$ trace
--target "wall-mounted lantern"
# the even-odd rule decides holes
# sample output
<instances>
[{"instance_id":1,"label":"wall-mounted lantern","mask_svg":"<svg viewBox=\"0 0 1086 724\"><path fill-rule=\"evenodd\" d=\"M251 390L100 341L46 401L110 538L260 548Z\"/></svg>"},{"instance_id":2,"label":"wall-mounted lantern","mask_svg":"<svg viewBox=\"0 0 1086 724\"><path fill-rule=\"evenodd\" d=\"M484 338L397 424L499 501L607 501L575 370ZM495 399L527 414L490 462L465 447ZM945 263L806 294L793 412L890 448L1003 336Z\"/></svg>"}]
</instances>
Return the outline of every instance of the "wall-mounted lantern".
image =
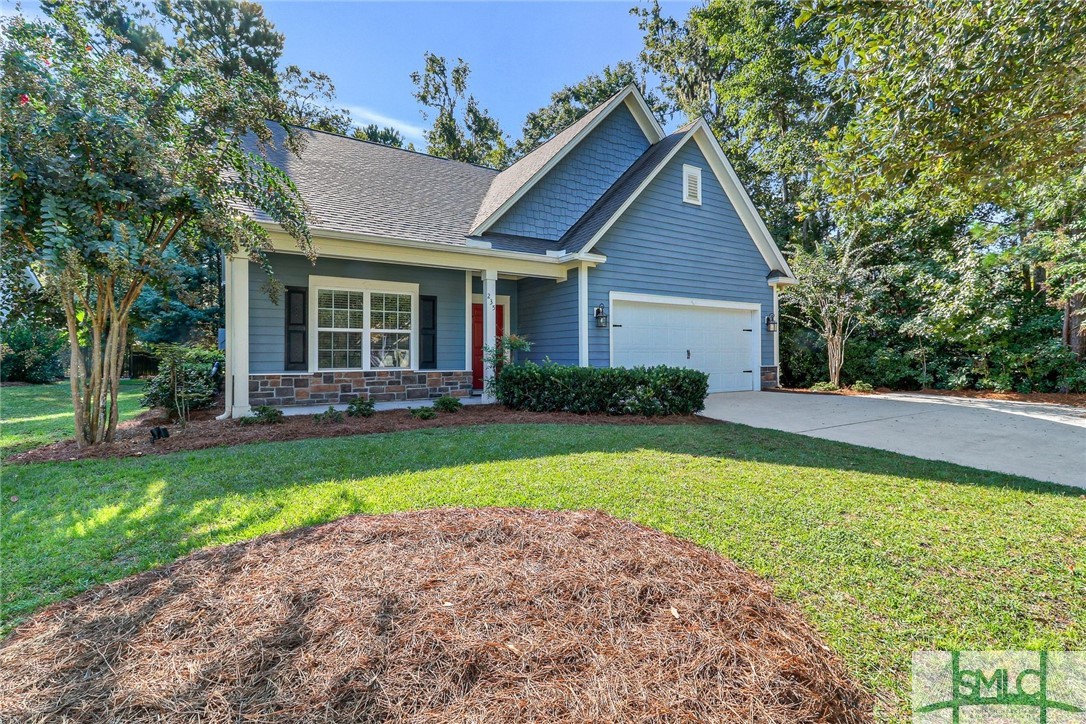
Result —
<instances>
[{"instance_id":1,"label":"wall-mounted lantern","mask_svg":"<svg viewBox=\"0 0 1086 724\"><path fill-rule=\"evenodd\" d=\"M765 322L766 330L771 333L776 332L778 328L778 323L773 314L771 314L765 318Z\"/></svg>"},{"instance_id":2,"label":"wall-mounted lantern","mask_svg":"<svg viewBox=\"0 0 1086 724\"><path fill-rule=\"evenodd\" d=\"M604 306L601 302L594 310L594 317L596 322L596 326L600 328L606 328L608 325L608 316Z\"/></svg>"}]
</instances>

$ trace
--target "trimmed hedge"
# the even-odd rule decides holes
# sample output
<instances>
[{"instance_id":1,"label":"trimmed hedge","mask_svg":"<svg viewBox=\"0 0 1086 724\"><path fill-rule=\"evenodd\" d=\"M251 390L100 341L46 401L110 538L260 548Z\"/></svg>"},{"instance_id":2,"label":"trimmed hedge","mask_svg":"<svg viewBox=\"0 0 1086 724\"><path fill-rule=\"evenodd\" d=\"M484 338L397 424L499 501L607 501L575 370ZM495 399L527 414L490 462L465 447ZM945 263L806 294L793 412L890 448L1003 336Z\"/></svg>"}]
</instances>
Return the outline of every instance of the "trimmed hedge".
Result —
<instances>
[{"instance_id":1,"label":"trimmed hedge","mask_svg":"<svg viewBox=\"0 0 1086 724\"><path fill-rule=\"evenodd\" d=\"M625 368L597 368L527 363L504 366L494 382L493 391L498 401L513 409L545 412L604 413L612 415L633 415L656 416L675 414L688 415L703 410L708 387L708 375L700 371L666 366Z\"/></svg>"}]
</instances>

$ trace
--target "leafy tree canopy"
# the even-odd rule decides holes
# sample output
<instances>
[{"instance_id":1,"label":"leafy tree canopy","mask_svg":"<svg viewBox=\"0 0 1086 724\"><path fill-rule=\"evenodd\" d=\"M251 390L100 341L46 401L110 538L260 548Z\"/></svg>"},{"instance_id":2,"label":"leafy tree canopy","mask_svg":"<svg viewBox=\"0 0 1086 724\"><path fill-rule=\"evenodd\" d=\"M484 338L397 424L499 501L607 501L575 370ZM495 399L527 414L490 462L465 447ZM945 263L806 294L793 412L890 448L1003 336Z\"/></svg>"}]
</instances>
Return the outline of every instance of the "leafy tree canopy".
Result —
<instances>
[{"instance_id":1,"label":"leafy tree canopy","mask_svg":"<svg viewBox=\"0 0 1086 724\"><path fill-rule=\"evenodd\" d=\"M661 90L673 109L693 118L706 117L776 238L784 246L813 243L832 225L810 180L816 162L815 144L847 112L843 106L832 104L830 81L809 68L805 49L818 48L825 42L823 25L815 19L797 26L798 10L792 0L711 0L703 6L693 8L683 21L664 15L658 3L632 11L639 16L645 44L641 57L645 66L660 78Z\"/></svg>"},{"instance_id":2,"label":"leafy tree canopy","mask_svg":"<svg viewBox=\"0 0 1086 724\"><path fill-rule=\"evenodd\" d=\"M512 159L512 152L498 123L466 89L470 70L469 65L460 58L451 68L444 57L428 52L424 55L424 70L411 73L411 78L416 87L414 96L424 107L433 110L434 120L431 129L425 133L428 153L445 158L495 168L504 168Z\"/></svg>"},{"instance_id":3,"label":"leafy tree canopy","mask_svg":"<svg viewBox=\"0 0 1086 724\"><path fill-rule=\"evenodd\" d=\"M524 123L521 140L514 146L517 158L525 155L579 119L595 107L631 84L644 88L644 82L633 63L622 60L613 67L607 65L600 74L591 74L578 83L564 87L551 95L551 103L527 115ZM650 92L645 97L651 110L662 120L667 110L666 104Z\"/></svg>"},{"instance_id":4,"label":"leafy tree canopy","mask_svg":"<svg viewBox=\"0 0 1086 724\"><path fill-rule=\"evenodd\" d=\"M356 128L351 134L356 138L402 149L405 145L405 138L398 130L390 126L380 127L376 124L368 124L368 125Z\"/></svg>"},{"instance_id":5,"label":"leafy tree canopy","mask_svg":"<svg viewBox=\"0 0 1086 724\"><path fill-rule=\"evenodd\" d=\"M271 76L261 70L251 71L243 61L235 72L216 51L183 43L163 43L151 58L135 52L114 30L120 12L130 12L130 25L156 26L154 11L137 6L132 10L85 0L72 0L48 6L44 21L14 15L3 21L0 62L6 81L0 93L0 160L5 181L0 199L0 256L8 269L33 266L64 311L72 353L71 375L77 439L82 446L110 439L116 426L118 381L133 308L145 285L176 275L175 262L210 239L224 252L261 256L268 240L264 228L237 210L239 203L263 210L297 240L303 251L311 251L303 202L289 178L243 142L248 138L270 142L266 119L286 121L286 107ZM299 151L297 139L288 136L290 151Z\"/></svg>"},{"instance_id":6,"label":"leafy tree canopy","mask_svg":"<svg viewBox=\"0 0 1086 724\"><path fill-rule=\"evenodd\" d=\"M973 0L900 0L876 2L845 0L808 0L798 21L800 29L813 22L826 29L827 42L814 47L814 61L834 81L838 94L858 110L830 148L825 181L835 189L862 194L908 186L927 197L968 205L1016 194L1032 184L1055 181L1086 166L1086 4L1085 0L977 2Z\"/></svg>"}]
</instances>

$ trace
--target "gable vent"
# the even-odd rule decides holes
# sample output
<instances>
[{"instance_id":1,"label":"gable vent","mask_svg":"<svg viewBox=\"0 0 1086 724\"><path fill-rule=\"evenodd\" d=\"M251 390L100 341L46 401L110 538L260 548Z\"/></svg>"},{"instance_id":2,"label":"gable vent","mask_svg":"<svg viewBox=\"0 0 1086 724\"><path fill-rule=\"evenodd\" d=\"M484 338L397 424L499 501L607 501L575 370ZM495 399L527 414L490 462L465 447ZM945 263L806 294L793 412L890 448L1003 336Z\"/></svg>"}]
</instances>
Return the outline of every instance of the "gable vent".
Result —
<instances>
[{"instance_id":1,"label":"gable vent","mask_svg":"<svg viewBox=\"0 0 1086 724\"><path fill-rule=\"evenodd\" d=\"M702 203L701 182L701 169L697 167L683 164L683 202L699 205Z\"/></svg>"}]
</instances>

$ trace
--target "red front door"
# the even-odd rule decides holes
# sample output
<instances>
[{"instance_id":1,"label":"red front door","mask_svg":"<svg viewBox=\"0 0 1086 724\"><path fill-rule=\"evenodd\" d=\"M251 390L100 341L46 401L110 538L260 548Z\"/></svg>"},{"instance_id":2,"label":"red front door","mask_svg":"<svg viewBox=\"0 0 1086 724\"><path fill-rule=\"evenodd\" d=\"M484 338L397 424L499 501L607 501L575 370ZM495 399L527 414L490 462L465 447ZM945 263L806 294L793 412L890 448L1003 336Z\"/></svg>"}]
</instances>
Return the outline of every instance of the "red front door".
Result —
<instances>
[{"instance_id":1,"label":"red front door","mask_svg":"<svg viewBox=\"0 0 1086 724\"><path fill-rule=\"evenodd\" d=\"M483 304L473 304L472 313L472 358L473 388L478 389L483 389L483 349L484 327ZM500 339L504 334L504 307L499 304L496 308L496 319L497 335Z\"/></svg>"}]
</instances>

